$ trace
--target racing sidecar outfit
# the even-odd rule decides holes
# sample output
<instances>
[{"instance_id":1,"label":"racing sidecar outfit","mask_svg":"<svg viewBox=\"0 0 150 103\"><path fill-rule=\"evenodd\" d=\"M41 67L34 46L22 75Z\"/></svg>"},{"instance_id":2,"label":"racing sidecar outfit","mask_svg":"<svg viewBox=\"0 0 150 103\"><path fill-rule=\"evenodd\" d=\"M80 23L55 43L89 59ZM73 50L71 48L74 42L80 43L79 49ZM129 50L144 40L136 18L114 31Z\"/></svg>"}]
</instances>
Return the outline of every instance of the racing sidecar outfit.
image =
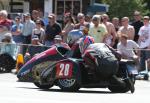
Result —
<instances>
[{"instance_id":1,"label":"racing sidecar outfit","mask_svg":"<svg viewBox=\"0 0 150 103\"><path fill-rule=\"evenodd\" d=\"M106 44L102 43L93 43L95 44L90 44L82 55L83 59L84 60L86 64L90 66L90 68L96 69L96 74L100 77L104 79L107 78L111 77L117 73L118 69L118 61L114 54L112 52L108 47Z\"/></svg>"}]
</instances>

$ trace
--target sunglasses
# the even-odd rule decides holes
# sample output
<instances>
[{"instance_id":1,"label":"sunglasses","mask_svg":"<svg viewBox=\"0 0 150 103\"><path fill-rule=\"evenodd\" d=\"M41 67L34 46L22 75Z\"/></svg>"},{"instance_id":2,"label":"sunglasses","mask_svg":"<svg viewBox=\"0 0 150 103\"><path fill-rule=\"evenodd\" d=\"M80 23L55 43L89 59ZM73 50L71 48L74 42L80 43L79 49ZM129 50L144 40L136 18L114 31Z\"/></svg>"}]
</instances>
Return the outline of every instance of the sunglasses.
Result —
<instances>
[{"instance_id":1,"label":"sunglasses","mask_svg":"<svg viewBox=\"0 0 150 103\"><path fill-rule=\"evenodd\" d=\"M82 17L78 17L79 20L84 18Z\"/></svg>"},{"instance_id":2,"label":"sunglasses","mask_svg":"<svg viewBox=\"0 0 150 103\"><path fill-rule=\"evenodd\" d=\"M105 20L107 20L107 18L102 18Z\"/></svg>"},{"instance_id":3,"label":"sunglasses","mask_svg":"<svg viewBox=\"0 0 150 103\"><path fill-rule=\"evenodd\" d=\"M133 15L136 16L141 16L139 15Z\"/></svg>"},{"instance_id":4,"label":"sunglasses","mask_svg":"<svg viewBox=\"0 0 150 103\"><path fill-rule=\"evenodd\" d=\"M125 22L127 20L123 20L120 22Z\"/></svg>"}]
</instances>

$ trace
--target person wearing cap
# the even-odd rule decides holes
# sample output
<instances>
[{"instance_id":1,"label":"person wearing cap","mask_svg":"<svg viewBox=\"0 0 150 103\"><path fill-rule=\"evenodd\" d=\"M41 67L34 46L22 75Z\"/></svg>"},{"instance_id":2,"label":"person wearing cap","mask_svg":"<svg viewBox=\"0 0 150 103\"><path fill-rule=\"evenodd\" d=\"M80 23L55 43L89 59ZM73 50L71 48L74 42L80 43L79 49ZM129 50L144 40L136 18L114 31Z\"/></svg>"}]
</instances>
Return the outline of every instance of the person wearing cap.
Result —
<instances>
[{"instance_id":1,"label":"person wearing cap","mask_svg":"<svg viewBox=\"0 0 150 103\"><path fill-rule=\"evenodd\" d=\"M28 47L24 57L25 62L27 62L29 60L35 55L39 53L40 53L46 49L43 47L43 44L41 44L39 39L38 36L34 35L32 38L31 45L29 46Z\"/></svg>"},{"instance_id":2,"label":"person wearing cap","mask_svg":"<svg viewBox=\"0 0 150 103\"><path fill-rule=\"evenodd\" d=\"M56 35L54 39L54 44L58 44L66 46L68 46L68 44L62 41L64 40L62 39L61 35Z\"/></svg>"},{"instance_id":3,"label":"person wearing cap","mask_svg":"<svg viewBox=\"0 0 150 103\"><path fill-rule=\"evenodd\" d=\"M23 29L23 24L21 23L21 19L18 15L15 19L15 23L16 24L12 25L11 32L13 36L13 40L17 43L22 43L23 41L22 31Z\"/></svg>"},{"instance_id":4,"label":"person wearing cap","mask_svg":"<svg viewBox=\"0 0 150 103\"><path fill-rule=\"evenodd\" d=\"M12 34L11 33L7 33L4 35L4 39L3 37L0 47L0 54L6 53L10 55L14 60L16 60L16 56L18 51L18 49L15 42L13 41Z\"/></svg>"},{"instance_id":5,"label":"person wearing cap","mask_svg":"<svg viewBox=\"0 0 150 103\"><path fill-rule=\"evenodd\" d=\"M31 37L33 29L36 27L35 22L31 20L31 18L30 13L26 13L24 14L25 20L25 21L22 33L24 39L23 42L25 44L30 44L31 42Z\"/></svg>"},{"instance_id":6,"label":"person wearing cap","mask_svg":"<svg viewBox=\"0 0 150 103\"><path fill-rule=\"evenodd\" d=\"M145 70L145 62L149 57L150 59L150 51L146 49L149 49L150 47L150 27L149 20L150 20L149 16L145 16L143 17L143 21L144 25L140 28L138 35L139 35L139 39L138 42L140 46L141 50L141 54L140 58L141 56L140 62L141 70Z\"/></svg>"},{"instance_id":7,"label":"person wearing cap","mask_svg":"<svg viewBox=\"0 0 150 103\"><path fill-rule=\"evenodd\" d=\"M93 26L89 28L89 35L93 37L95 41L95 43L103 43L108 33L105 25L103 24L101 24L100 20L101 22L101 16L99 15L94 15L92 18L92 22L94 25Z\"/></svg>"},{"instance_id":8,"label":"person wearing cap","mask_svg":"<svg viewBox=\"0 0 150 103\"><path fill-rule=\"evenodd\" d=\"M31 20L31 18L30 13L25 13L24 15L25 23L24 21L23 26L24 24L22 32L23 40L23 44L30 44L31 42L31 38L33 29L36 27L35 22ZM23 46L23 56L25 54L27 47L25 46Z\"/></svg>"},{"instance_id":9,"label":"person wearing cap","mask_svg":"<svg viewBox=\"0 0 150 103\"><path fill-rule=\"evenodd\" d=\"M46 27L44 39L44 42L46 46L50 46L54 44L54 39L56 35L60 35L62 30L60 25L61 24L57 23L56 19L56 15L54 14L50 14L48 15L49 21L49 23Z\"/></svg>"},{"instance_id":10,"label":"person wearing cap","mask_svg":"<svg viewBox=\"0 0 150 103\"><path fill-rule=\"evenodd\" d=\"M62 37L60 35L56 35L54 39L54 43L57 44L63 43L62 42Z\"/></svg>"},{"instance_id":11,"label":"person wearing cap","mask_svg":"<svg viewBox=\"0 0 150 103\"><path fill-rule=\"evenodd\" d=\"M139 63L139 52L138 48L139 50L139 46L135 41L131 40L128 40L128 35L126 34L120 34L120 41L117 45L117 49L118 51L121 55L122 59L134 60L136 63Z\"/></svg>"}]
</instances>

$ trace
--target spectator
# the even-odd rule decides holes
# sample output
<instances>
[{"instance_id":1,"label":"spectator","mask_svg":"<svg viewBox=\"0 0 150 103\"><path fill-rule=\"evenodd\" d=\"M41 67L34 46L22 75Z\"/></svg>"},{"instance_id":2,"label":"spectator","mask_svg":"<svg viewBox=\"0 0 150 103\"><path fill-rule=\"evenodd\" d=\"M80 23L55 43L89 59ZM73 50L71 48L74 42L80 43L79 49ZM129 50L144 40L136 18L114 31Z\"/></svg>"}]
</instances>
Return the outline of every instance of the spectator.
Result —
<instances>
[{"instance_id":1,"label":"spectator","mask_svg":"<svg viewBox=\"0 0 150 103\"><path fill-rule=\"evenodd\" d=\"M32 15L31 16L33 21L36 22L37 19L38 21L39 17L39 12L37 10L33 10L32 13Z\"/></svg>"},{"instance_id":2,"label":"spectator","mask_svg":"<svg viewBox=\"0 0 150 103\"><path fill-rule=\"evenodd\" d=\"M75 22L73 18L70 13L69 14L65 14L64 20L65 24L65 26L62 31L63 38L63 42L67 43L67 37L69 32L74 29L74 24Z\"/></svg>"},{"instance_id":3,"label":"spectator","mask_svg":"<svg viewBox=\"0 0 150 103\"><path fill-rule=\"evenodd\" d=\"M10 32L11 27L12 25L12 21L7 18L8 14L6 10L1 10L0 13L0 41L4 38L4 34Z\"/></svg>"},{"instance_id":4,"label":"spectator","mask_svg":"<svg viewBox=\"0 0 150 103\"><path fill-rule=\"evenodd\" d=\"M137 64L139 61L139 51L136 49L139 49L139 45L134 41L132 40L128 40L128 36L125 34L121 34L120 41L117 46L117 48L120 53L122 57L122 59L130 59L136 61Z\"/></svg>"},{"instance_id":5,"label":"spectator","mask_svg":"<svg viewBox=\"0 0 150 103\"><path fill-rule=\"evenodd\" d=\"M33 29L32 36L32 38L35 34L39 39L42 44L44 40L45 31L42 27L41 22L41 20L36 20L36 27L37 28Z\"/></svg>"},{"instance_id":6,"label":"spectator","mask_svg":"<svg viewBox=\"0 0 150 103\"><path fill-rule=\"evenodd\" d=\"M144 18L143 22L144 24L145 25L141 27L138 34L139 36L139 41L138 39L141 50L142 48L141 53L141 59L140 60L141 70L144 70L145 68L145 62L149 57L150 59L150 51L146 50L147 49L150 47L150 28L149 19L150 21L149 16L144 16L143 20Z\"/></svg>"},{"instance_id":7,"label":"spectator","mask_svg":"<svg viewBox=\"0 0 150 103\"><path fill-rule=\"evenodd\" d=\"M123 17L121 20L122 24L121 28L120 26L118 33L119 31L122 35L122 33L128 35L128 39L130 40L134 40L135 31L133 26L129 25L129 18L127 17Z\"/></svg>"},{"instance_id":8,"label":"spectator","mask_svg":"<svg viewBox=\"0 0 150 103\"><path fill-rule=\"evenodd\" d=\"M56 35L54 39L54 43L56 44L60 44L66 46L68 46L68 44L63 42L61 35Z\"/></svg>"},{"instance_id":9,"label":"spectator","mask_svg":"<svg viewBox=\"0 0 150 103\"><path fill-rule=\"evenodd\" d=\"M23 44L30 44L31 42L31 40L32 32L35 27L35 25L34 21L31 20L31 17L29 13L25 13L24 16L25 20L22 34L23 38ZM23 46L23 56L25 54L27 47L25 46Z\"/></svg>"},{"instance_id":10,"label":"spectator","mask_svg":"<svg viewBox=\"0 0 150 103\"><path fill-rule=\"evenodd\" d=\"M0 52L1 54L6 53L10 55L15 61L16 59L17 51L18 51L17 47L14 41L13 42L12 34L11 33L7 33L3 36L5 37L2 39L2 44L0 46L1 46L0 49L1 47Z\"/></svg>"},{"instance_id":11,"label":"spectator","mask_svg":"<svg viewBox=\"0 0 150 103\"><path fill-rule=\"evenodd\" d=\"M103 14L102 16L102 20L107 29L108 33L106 38L105 39L105 43L108 44L108 45L113 47L115 43L116 37L116 31L114 26L111 22L107 21L109 20L109 18L107 14Z\"/></svg>"},{"instance_id":12,"label":"spectator","mask_svg":"<svg viewBox=\"0 0 150 103\"><path fill-rule=\"evenodd\" d=\"M92 17L92 13L91 15L90 13L85 16L85 21L89 23L91 23Z\"/></svg>"},{"instance_id":13,"label":"spectator","mask_svg":"<svg viewBox=\"0 0 150 103\"><path fill-rule=\"evenodd\" d=\"M34 22L36 22L36 20L41 20L41 25L43 29L45 25L43 19L42 21L43 17L42 12L41 10L33 10L31 16L33 17L31 17Z\"/></svg>"},{"instance_id":14,"label":"spectator","mask_svg":"<svg viewBox=\"0 0 150 103\"><path fill-rule=\"evenodd\" d=\"M37 37L36 35L32 37L32 41L30 46L28 48L26 52L24 57L25 61L26 62L31 59L34 55L40 53L46 49L43 47L41 46L43 46L40 42L38 36Z\"/></svg>"},{"instance_id":15,"label":"spectator","mask_svg":"<svg viewBox=\"0 0 150 103\"><path fill-rule=\"evenodd\" d=\"M18 15L15 19L15 24L12 26L11 31L11 32L13 36L13 40L17 43L23 43L23 35L22 37L23 24L21 23L21 19Z\"/></svg>"},{"instance_id":16,"label":"spectator","mask_svg":"<svg viewBox=\"0 0 150 103\"><path fill-rule=\"evenodd\" d=\"M137 42L138 42L139 35L138 34L140 27L144 26L143 25L143 22L141 20L141 15L139 11L135 11L134 14L134 20L135 20L131 25L134 27L135 31L134 41Z\"/></svg>"},{"instance_id":17,"label":"spectator","mask_svg":"<svg viewBox=\"0 0 150 103\"><path fill-rule=\"evenodd\" d=\"M56 22L56 15L54 14L49 14L48 19L49 17L49 23L46 27L44 39L46 39L44 41L46 46L50 46L54 44L54 38L56 35L60 35L62 30L60 24Z\"/></svg>"},{"instance_id":18,"label":"spectator","mask_svg":"<svg viewBox=\"0 0 150 103\"><path fill-rule=\"evenodd\" d=\"M120 27L120 22L119 18L115 17L112 19L112 23L114 26L117 33ZM119 38L118 34L116 34L116 38L115 43L113 47L113 48L117 48L117 43L118 45Z\"/></svg>"},{"instance_id":19,"label":"spectator","mask_svg":"<svg viewBox=\"0 0 150 103\"><path fill-rule=\"evenodd\" d=\"M99 19L101 19L99 15L94 15L92 18L92 24L93 22L94 26L90 27L89 31L89 35L93 37L95 41L95 43L100 43L104 42L105 39L107 35L107 31L106 26L100 23L101 20Z\"/></svg>"},{"instance_id":20,"label":"spectator","mask_svg":"<svg viewBox=\"0 0 150 103\"><path fill-rule=\"evenodd\" d=\"M83 13L78 13L77 18L77 20L80 22L76 24L75 25L74 29L78 29L83 30L84 27L88 25L89 25L89 23L85 21L85 17Z\"/></svg>"},{"instance_id":21,"label":"spectator","mask_svg":"<svg viewBox=\"0 0 150 103\"><path fill-rule=\"evenodd\" d=\"M115 17L112 19L112 23L114 26L116 31L118 31L120 27L120 22L119 18Z\"/></svg>"},{"instance_id":22,"label":"spectator","mask_svg":"<svg viewBox=\"0 0 150 103\"><path fill-rule=\"evenodd\" d=\"M25 44L30 44L31 42L31 38L32 32L35 27L35 25L34 21L31 20L31 17L29 13L26 13L25 15L24 13L25 21L22 34L23 36L24 41L22 42Z\"/></svg>"}]
</instances>

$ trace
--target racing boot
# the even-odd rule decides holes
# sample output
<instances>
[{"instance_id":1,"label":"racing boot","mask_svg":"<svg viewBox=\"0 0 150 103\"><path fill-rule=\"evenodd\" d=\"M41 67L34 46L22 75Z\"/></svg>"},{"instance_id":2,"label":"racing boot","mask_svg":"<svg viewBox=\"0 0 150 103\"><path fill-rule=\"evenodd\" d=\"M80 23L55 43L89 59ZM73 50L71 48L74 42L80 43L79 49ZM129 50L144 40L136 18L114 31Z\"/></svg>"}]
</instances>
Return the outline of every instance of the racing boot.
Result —
<instances>
[{"instance_id":1,"label":"racing boot","mask_svg":"<svg viewBox=\"0 0 150 103\"><path fill-rule=\"evenodd\" d=\"M130 78L126 78L128 79L125 79L126 86L130 89L131 93L134 93L135 89L134 85Z\"/></svg>"},{"instance_id":2,"label":"racing boot","mask_svg":"<svg viewBox=\"0 0 150 103\"><path fill-rule=\"evenodd\" d=\"M126 87L126 83L115 75L113 75L110 81L112 84L117 84L124 88Z\"/></svg>"}]
</instances>

